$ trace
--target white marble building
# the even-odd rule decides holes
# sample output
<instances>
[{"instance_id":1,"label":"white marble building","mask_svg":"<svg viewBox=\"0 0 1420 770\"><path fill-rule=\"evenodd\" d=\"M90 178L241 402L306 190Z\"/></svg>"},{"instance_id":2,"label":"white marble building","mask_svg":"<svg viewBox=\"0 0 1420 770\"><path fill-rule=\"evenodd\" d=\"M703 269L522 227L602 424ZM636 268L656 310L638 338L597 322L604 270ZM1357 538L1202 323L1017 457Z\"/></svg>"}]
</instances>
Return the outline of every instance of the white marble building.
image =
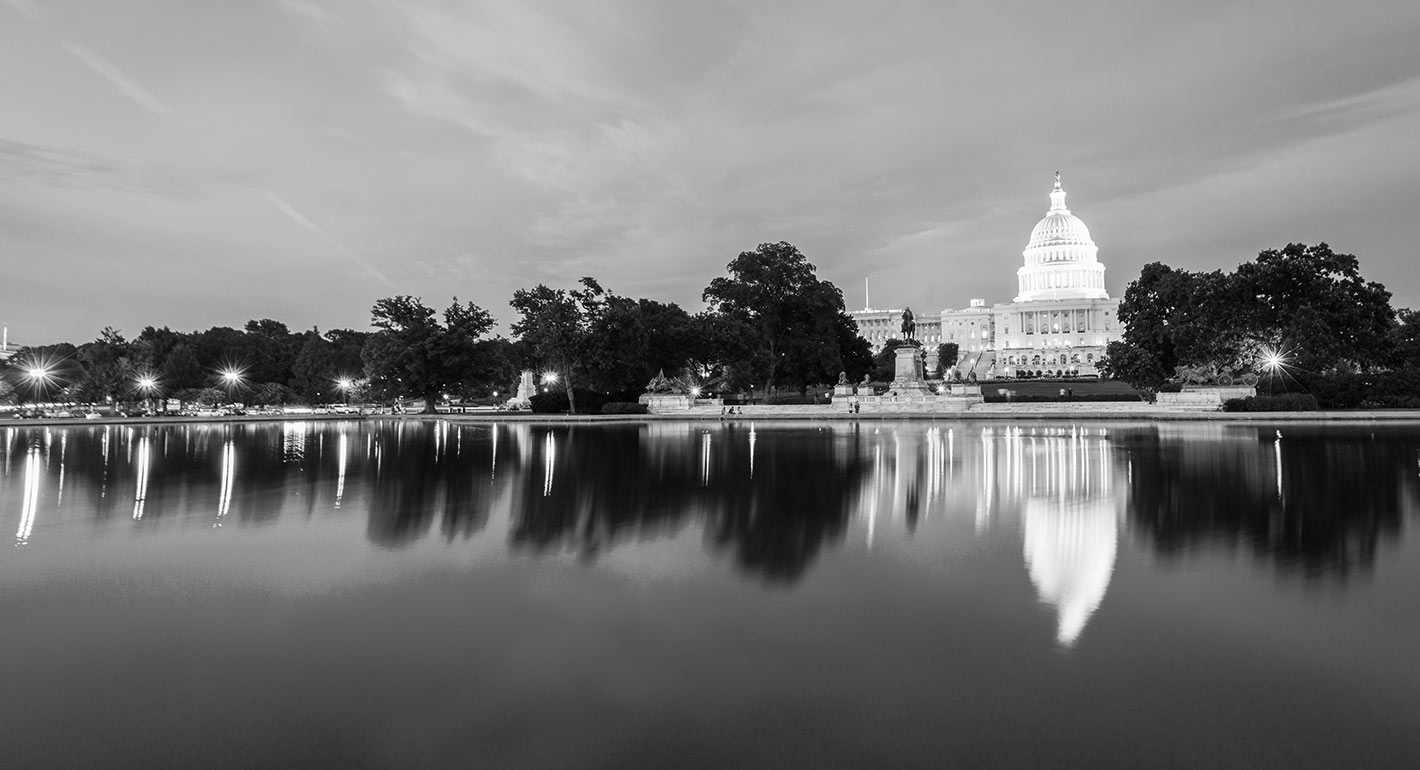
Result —
<instances>
[{"instance_id":1,"label":"white marble building","mask_svg":"<svg viewBox=\"0 0 1420 770\"><path fill-rule=\"evenodd\" d=\"M1098 249L1086 225L1065 206L1065 194L1057 172L1049 210L1033 229L1023 254L1024 265L1017 270L1018 292L1013 301L988 307L983 299L973 299L967 308L916 314L917 338L931 349L946 341L959 344L959 372L985 379L1030 375L1041 376L1098 374L1096 366L1109 342L1118 338L1121 332L1117 319L1118 300L1110 297L1104 285L1105 266L1097 260ZM887 339L899 337L902 309L866 309L849 312L859 325L860 332L878 351Z\"/></svg>"}]
</instances>

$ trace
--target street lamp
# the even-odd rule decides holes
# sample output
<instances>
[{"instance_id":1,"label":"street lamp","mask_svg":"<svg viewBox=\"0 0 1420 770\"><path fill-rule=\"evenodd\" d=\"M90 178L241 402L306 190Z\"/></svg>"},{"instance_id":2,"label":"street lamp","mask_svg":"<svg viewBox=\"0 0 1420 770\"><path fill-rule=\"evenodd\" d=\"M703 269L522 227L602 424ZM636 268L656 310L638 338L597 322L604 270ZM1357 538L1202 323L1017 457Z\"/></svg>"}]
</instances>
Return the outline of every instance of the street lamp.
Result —
<instances>
[{"instance_id":1,"label":"street lamp","mask_svg":"<svg viewBox=\"0 0 1420 770\"><path fill-rule=\"evenodd\" d=\"M348 406L349 402L349 394L355 383L349 378L341 378L336 381L337 388L343 393L344 404Z\"/></svg>"},{"instance_id":2,"label":"street lamp","mask_svg":"<svg viewBox=\"0 0 1420 770\"><path fill-rule=\"evenodd\" d=\"M53 381L52 369L47 364L30 363L24 372L36 400L39 401L44 387Z\"/></svg>"},{"instance_id":3,"label":"street lamp","mask_svg":"<svg viewBox=\"0 0 1420 770\"><path fill-rule=\"evenodd\" d=\"M1263 368L1268 377L1268 396L1272 395L1275 378L1287 364L1286 353L1274 349L1263 349L1262 354L1262 360Z\"/></svg>"},{"instance_id":4,"label":"street lamp","mask_svg":"<svg viewBox=\"0 0 1420 770\"><path fill-rule=\"evenodd\" d=\"M156 378L150 374L142 374L136 380L136 387L144 396L146 402L152 400L158 388L158 384Z\"/></svg>"},{"instance_id":5,"label":"street lamp","mask_svg":"<svg viewBox=\"0 0 1420 770\"><path fill-rule=\"evenodd\" d=\"M234 398L234 392L242 383L242 372L232 369L221 371L222 380L228 391L228 398L230 402L235 403Z\"/></svg>"}]
</instances>

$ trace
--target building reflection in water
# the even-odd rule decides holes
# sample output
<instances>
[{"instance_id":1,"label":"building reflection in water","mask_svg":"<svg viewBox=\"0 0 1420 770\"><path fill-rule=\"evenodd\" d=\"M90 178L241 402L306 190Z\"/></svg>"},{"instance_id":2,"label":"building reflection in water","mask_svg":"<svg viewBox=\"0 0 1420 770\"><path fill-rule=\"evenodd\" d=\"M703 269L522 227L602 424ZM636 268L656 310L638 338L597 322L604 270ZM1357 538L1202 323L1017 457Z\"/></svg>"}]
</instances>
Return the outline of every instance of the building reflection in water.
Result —
<instances>
[{"instance_id":1,"label":"building reflection in water","mask_svg":"<svg viewBox=\"0 0 1420 770\"><path fill-rule=\"evenodd\" d=\"M131 520L146 529L189 517L253 527L331 510L365 517L368 542L380 548L406 548L438 529L449 543L486 531L493 516L515 552L572 554L590 560L629 543L697 534L711 558L730 562L747 575L779 584L798 580L827 552L890 548L925 536L1005 539L1036 594L1055 616L1056 640L1075 645L1106 598L1125 528L1132 540L1170 559L1190 551L1244 547L1282 573L1339 579L1371 570L1383 543L1395 541L1405 511L1416 510L1420 436L1393 430L1215 425L1024 426L962 422L790 423L622 423L594 426L533 423L370 422L5 429L0 516L16 527L16 544L34 543L39 501L54 489L54 521L85 516L99 520L132 489Z\"/></svg>"},{"instance_id":2,"label":"building reflection in water","mask_svg":"<svg viewBox=\"0 0 1420 770\"><path fill-rule=\"evenodd\" d=\"M1054 609L1058 643L1072 645L1106 595L1116 560L1124 497L1113 486L1115 467L1120 464L1104 429L1079 428L1025 429L1005 426L976 428L977 439L958 450L957 427L944 428L905 423L874 428L863 437L871 457L868 478L855 507L865 522L865 535L870 548L885 524L908 537L931 520L970 522L976 537L986 537L994 523L1017 526L1025 568L1040 600Z\"/></svg>"}]
</instances>

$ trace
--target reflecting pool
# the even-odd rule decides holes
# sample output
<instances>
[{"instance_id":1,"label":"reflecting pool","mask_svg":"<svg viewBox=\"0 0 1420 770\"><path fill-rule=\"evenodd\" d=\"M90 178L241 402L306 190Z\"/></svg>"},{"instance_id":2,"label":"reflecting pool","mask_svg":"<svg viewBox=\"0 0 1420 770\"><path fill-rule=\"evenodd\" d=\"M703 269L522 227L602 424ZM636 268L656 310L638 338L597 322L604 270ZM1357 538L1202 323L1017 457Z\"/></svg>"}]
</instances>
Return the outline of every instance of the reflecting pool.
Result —
<instances>
[{"instance_id":1,"label":"reflecting pool","mask_svg":"<svg viewBox=\"0 0 1420 770\"><path fill-rule=\"evenodd\" d=\"M1329 424L898 422L671 422L582 424L371 421L0 428L0 533L13 538L0 552L0 768L38 767L705 767L1415 767L1420 747L1420 546L1411 531L1420 518L1420 426Z\"/></svg>"}]
</instances>

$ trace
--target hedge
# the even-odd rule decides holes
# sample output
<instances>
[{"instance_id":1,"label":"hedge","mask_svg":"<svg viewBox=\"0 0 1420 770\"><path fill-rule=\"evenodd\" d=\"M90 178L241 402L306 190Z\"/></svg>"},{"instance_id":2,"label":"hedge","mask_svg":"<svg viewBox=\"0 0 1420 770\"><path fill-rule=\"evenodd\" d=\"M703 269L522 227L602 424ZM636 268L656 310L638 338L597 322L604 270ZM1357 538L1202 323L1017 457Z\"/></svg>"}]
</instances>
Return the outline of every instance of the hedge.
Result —
<instances>
[{"instance_id":1,"label":"hedge","mask_svg":"<svg viewBox=\"0 0 1420 770\"><path fill-rule=\"evenodd\" d=\"M622 402L608 402L602 406L601 413L609 415L624 414L649 414L649 409L647 404Z\"/></svg>"},{"instance_id":2,"label":"hedge","mask_svg":"<svg viewBox=\"0 0 1420 770\"><path fill-rule=\"evenodd\" d=\"M541 414L554 414L567 413L569 409L569 402L566 392L562 390L534 394L529 399L532 411ZM611 398L608 394L582 389L574 389L579 414L600 414L603 407Z\"/></svg>"},{"instance_id":3,"label":"hedge","mask_svg":"<svg viewBox=\"0 0 1420 770\"><path fill-rule=\"evenodd\" d=\"M1228 399L1223 403L1224 412L1282 412L1315 411L1319 409L1318 400L1312 394L1300 393L1284 393L1276 395L1261 395L1238 399Z\"/></svg>"}]
</instances>

